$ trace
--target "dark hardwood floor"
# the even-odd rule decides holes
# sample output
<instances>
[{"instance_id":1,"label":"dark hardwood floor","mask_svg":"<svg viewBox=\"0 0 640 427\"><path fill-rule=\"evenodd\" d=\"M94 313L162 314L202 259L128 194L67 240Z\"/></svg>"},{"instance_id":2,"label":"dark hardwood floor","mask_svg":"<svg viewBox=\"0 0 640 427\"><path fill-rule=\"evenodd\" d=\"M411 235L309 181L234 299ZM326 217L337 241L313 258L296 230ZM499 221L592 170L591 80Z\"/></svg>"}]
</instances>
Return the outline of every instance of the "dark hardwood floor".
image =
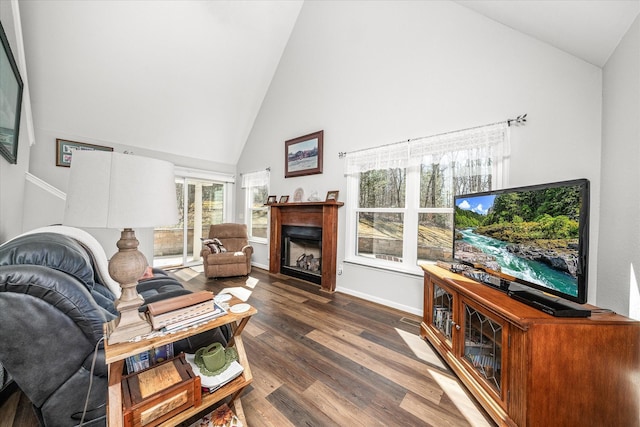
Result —
<instances>
[{"instance_id":1,"label":"dark hardwood floor","mask_svg":"<svg viewBox=\"0 0 640 427\"><path fill-rule=\"evenodd\" d=\"M254 268L250 277L210 280L188 268L173 272L190 290L210 290L216 293L225 288L250 295L247 301L258 309L242 334L254 381L242 394L241 401L246 422L250 427L272 426L495 426L427 343L419 338L419 317L340 293L330 294L320 292L319 286L285 276L276 275ZM31 411L24 411L27 401L19 392L0 406L0 427L27 426L37 425Z\"/></svg>"}]
</instances>

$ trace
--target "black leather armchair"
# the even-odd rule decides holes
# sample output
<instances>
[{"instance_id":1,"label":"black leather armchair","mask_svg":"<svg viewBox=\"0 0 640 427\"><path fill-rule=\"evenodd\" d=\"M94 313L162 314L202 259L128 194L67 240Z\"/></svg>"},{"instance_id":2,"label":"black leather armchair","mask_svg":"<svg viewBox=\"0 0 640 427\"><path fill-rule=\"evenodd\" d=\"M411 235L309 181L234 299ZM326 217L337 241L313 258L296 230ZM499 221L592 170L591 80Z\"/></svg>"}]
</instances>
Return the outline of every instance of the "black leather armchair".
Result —
<instances>
[{"instance_id":1,"label":"black leather armchair","mask_svg":"<svg viewBox=\"0 0 640 427\"><path fill-rule=\"evenodd\" d=\"M21 236L0 246L0 362L32 403L40 423L45 426L71 426L79 424L87 399L87 411L84 417L86 426L106 425L105 415L107 390L107 375L102 340L104 323L116 317L117 313L113 305L115 298L110 289L101 282L92 259L93 254L76 240L63 234L42 232ZM147 294L150 300L157 300L189 292L177 280L165 275L159 274L143 283L140 294ZM226 344L231 331L225 327L174 344L176 354L181 351L195 352L198 348L216 341Z\"/></svg>"}]
</instances>

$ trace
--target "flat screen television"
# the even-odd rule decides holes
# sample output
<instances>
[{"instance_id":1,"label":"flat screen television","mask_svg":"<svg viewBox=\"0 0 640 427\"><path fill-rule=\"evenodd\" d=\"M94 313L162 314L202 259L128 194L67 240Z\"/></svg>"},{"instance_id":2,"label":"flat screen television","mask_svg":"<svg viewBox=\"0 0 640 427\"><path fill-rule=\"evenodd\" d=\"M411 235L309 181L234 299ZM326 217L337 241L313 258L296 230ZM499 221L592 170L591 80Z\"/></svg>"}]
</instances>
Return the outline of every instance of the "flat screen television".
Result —
<instances>
[{"instance_id":1,"label":"flat screen television","mask_svg":"<svg viewBox=\"0 0 640 427\"><path fill-rule=\"evenodd\" d=\"M453 258L458 262L484 270L516 283L529 287L578 303L585 303L587 298L588 247L589 233L589 181L584 179L454 196L454 229Z\"/></svg>"}]
</instances>

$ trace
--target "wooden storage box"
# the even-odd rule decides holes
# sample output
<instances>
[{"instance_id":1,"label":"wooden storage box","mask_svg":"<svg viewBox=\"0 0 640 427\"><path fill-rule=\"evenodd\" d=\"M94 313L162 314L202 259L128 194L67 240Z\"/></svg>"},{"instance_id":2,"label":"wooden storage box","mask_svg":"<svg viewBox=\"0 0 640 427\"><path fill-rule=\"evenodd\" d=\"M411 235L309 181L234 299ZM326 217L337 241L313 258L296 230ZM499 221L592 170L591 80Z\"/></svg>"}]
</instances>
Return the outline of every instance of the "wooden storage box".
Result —
<instances>
[{"instance_id":1,"label":"wooden storage box","mask_svg":"<svg viewBox=\"0 0 640 427\"><path fill-rule=\"evenodd\" d=\"M184 353L179 356L141 371L125 376L122 381L124 413L124 427L152 427L161 423L186 409L199 406L201 402L201 386L200 377L195 376L189 364L184 357Z\"/></svg>"}]
</instances>

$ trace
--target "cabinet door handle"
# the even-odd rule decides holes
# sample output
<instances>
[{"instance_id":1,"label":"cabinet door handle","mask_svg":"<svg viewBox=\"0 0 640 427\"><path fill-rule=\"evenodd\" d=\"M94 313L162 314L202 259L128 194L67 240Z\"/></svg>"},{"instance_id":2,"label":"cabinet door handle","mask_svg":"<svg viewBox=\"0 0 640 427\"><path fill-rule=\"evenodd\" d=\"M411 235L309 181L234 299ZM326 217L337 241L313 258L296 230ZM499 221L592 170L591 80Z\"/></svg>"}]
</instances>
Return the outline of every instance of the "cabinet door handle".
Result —
<instances>
[{"instance_id":1,"label":"cabinet door handle","mask_svg":"<svg viewBox=\"0 0 640 427\"><path fill-rule=\"evenodd\" d=\"M451 324L454 326L456 330L460 330L461 329L460 325L455 322L456 321L451 321Z\"/></svg>"}]
</instances>

